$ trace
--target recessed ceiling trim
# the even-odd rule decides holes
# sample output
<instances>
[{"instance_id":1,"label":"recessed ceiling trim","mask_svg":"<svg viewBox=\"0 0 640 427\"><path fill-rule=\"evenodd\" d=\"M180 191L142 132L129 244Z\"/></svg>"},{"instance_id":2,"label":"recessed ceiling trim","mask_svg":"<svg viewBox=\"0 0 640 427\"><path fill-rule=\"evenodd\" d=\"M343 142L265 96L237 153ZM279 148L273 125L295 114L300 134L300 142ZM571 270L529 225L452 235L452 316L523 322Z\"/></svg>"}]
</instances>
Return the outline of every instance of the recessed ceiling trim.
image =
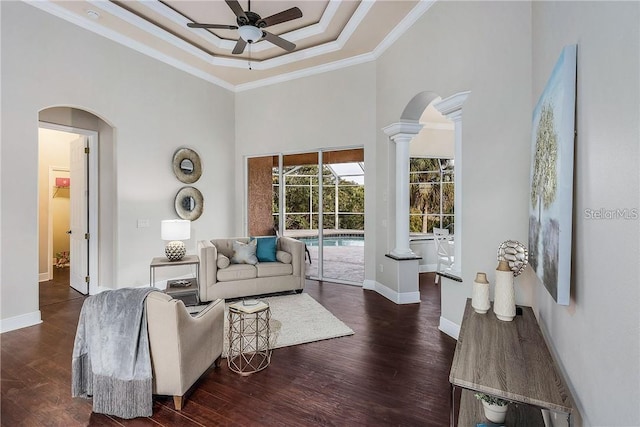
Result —
<instances>
[{"instance_id":1,"label":"recessed ceiling trim","mask_svg":"<svg viewBox=\"0 0 640 427\"><path fill-rule=\"evenodd\" d=\"M26 1L26 3L41 10L94 33L165 63L211 83L215 84L232 91L234 90L234 86L224 80L214 76L199 69L169 56L146 45L106 28L95 21L84 18L61 7L50 1Z\"/></svg>"},{"instance_id":2,"label":"recessed ceiling trim","mask_svg":"<svg viewBox=\"0 0 640 427\"><path fill-rule=\"evenodd\" d=\"M159 27L119 6L109 1L99 0L85 0L90 4L142 30L173 45L206 62L211 62L211 55L184 40L169 33Z\"/></svg>"},{"instance_id":3,"label":"recessed ceiling trim","mask_svg":"<svg viewBox=\"0 0 640 427\"><path fill-rule=\"evenodd\" d=\"M203 70L172 57L143 43L134 40L107 28L94 21L70 11L56 4L51 0L43 0L39 1L25 0L26 3L78 26L179 69L204 80L235 92L239 92L318 74L372 61L379 57L438 0L421 0L412 10L383 40L372 52L296 71L243 84L234 85ZM357 26L355 19L361 22L375 0L363 0L345 28L336 41L260 62L251 62L254 69L268 69L335 51L344 45ZM154 32L153 35L174 45L179 42L174 43L166 39L170 36L191 47L178 46L199 58L206 57L206 63L235 68L246 68L246 59L241 60L221 57L212 57L206 52L163 30L158 34ZM88 0L103 9L103 5L111 2ZM338 4L339 0L331 0L326 9ZM286 57L292 57L288 61L282 60ZM295 34L297 30L289 33ZM153 0L152 4L158 1Z\"/></svg>"},{"instance_id":4,"label":"recessed ceiling trim","mask_svg":"<svg viewBox=\"0 0 640 427\"><path fill-rule=\"evenodd\" d=\"M280 36L286 36L286 39L293 42L324 33L328 27L340 6L340 0L330 0L318 23L296 30L280 34ZM140 5L168 19L175 24L186 28L186 25L192 21L174 10L170 7L157 0L142 1ZM220 38L215 34L205 29L195 28L196 29L188 29L205 41L221 49L232 50L235 45L235 41L228 40ZM258 43L251 47L254 52L260 52L272 48L270 45Z\"/></svg>"},{"instance_id":5,"label":"recessed ceiling trim","mask_svg":"<svg viewBox=\"0 0 640 427\"><path fill-rule=\"evenodd\" d=\"M337 51L343 48L346 43L363 20L374 4L376 0L362 1L336 40L316 46L305 49L295 51L289 54L257 62L252 62L252 67L257 70L265 70L280 66L286 65L325 54ZM246 66L244 61L242 66Z\"/></svg>"},{"instance_id":6,"label":"recessed ceiling trim","mask_svg":"<svg viewBox=\"0 0 640 427\"><path fill-rule=\"evenodd\" d=\"M235 91L240 92L283 82L336 70L371 61L377 59L427 11L438 0L421 0L411 11L383 40L371 53L345 59L326 64L268 78L255 81L248 83L235 86Z\"/></svg>"},{"instance_id":7,"label":"recessed ceiling trim","mask_svg":"<svg viewBox=\"0 0 640 427\"><path fill-rule=\"evenodd\" d=\"M102 0L86 0L91 4L145 31L150 34L175 46L213 65L224 66L234 68L246 68L247 58L237 59L211 55L195 46L149 22L133 13L110 2ZM252 68L256 70L266 70L339 50L343 47L374 4L376 0L367 0L360 3L336 41L330 42L277 57L261 61L252 61ZM258 42L251 47L255 51L263 50L270 47L265 43ZM220 40L227 43L230 51L236 43L232 41ZM46 0L46 4L51 0ZM264 48L260 49L261 44ZM84 27L90 29L92 27Z\"/></svg>"},{"instance_id":8,"label":"recessed ceiling trim","mask_svg":"<svg viewBox=\"0 0 640 427\"><path fill-rule=\"evenodd\" d=\"M319 35L324 33L328 27L339 8L341 0L330 0L328 5L318 23L286 33L288 41L297 41L302 39Z\"/></svg>"},{"instance_id":9,"label":"recessed ceiling trim","mask_svg":"<svg viewBox=\"0 0 640 427\"><path fill-rule=\"evenodd\" d=\"M174 10L168 6L156 0L152 0L150 1L146 1L140 2L140 5L167 18L172 22L180 26L186 27L186 25L192 21ZM191 29L191 31L205 41L219 48L225 48L231 50L236 43L219 38L214 34L204 29ZM230 43L224 43L225 41Z\"/></svg>"}]
</instances>

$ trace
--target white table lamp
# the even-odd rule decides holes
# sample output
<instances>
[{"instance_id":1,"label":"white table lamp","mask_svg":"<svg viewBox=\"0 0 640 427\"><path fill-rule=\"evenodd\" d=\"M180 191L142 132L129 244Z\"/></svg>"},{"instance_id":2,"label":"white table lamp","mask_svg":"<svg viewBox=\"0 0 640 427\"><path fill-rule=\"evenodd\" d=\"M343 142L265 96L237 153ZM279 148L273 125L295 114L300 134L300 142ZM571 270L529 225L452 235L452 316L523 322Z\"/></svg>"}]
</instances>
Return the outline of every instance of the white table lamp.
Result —
<instances>
[{"instance_id":1,"label":"white table lamp","mask_svg":"<svg viewBox=\"0 0 640 427\"><path fill-rule=\"evenodd\" d=\"M165 254L169 261L178 261L182 259L186 253L186 248L184 243L182 240L190 239L190 220L161 220L161 238L164 240L169 241L165 247Z\"/></svg>"}]
</instances>

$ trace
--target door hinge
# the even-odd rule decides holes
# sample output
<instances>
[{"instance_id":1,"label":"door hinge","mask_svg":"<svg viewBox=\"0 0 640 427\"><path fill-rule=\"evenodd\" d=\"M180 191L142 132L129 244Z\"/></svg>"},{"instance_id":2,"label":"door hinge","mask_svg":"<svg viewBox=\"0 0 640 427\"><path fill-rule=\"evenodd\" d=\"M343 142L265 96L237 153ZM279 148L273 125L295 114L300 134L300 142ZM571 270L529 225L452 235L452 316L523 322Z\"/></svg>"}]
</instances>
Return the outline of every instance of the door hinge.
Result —
<instances>
[{"instance_id":1,"label":"door hinge","mask_svg":"<svg viewBox=\"0 0 640 427\"><path fill-rule=\"evenodd\" d=\"M85 233L85 239L88 240L90 239L90 233Z\"/></svg>"},{"instance_id":2,"label":"door hinge","mask_svg":"<svg viewBox=\"0 0 640 427\"><path fill-rule=\"evenodd\" d=\"M90 277L88 276L85 277L85 282L88 283L90 282Z\"/></svg>"},{"instance_id":3,"label":"door hinge","mask_svg":"<svg viewBox=\"0 0 640 427\"><path fill-rule=\"evenodd\" d=\"M90 148L89 147L85 147L84 149L84 153L87 154L91 153L90 152Z\"/></svg>"}]
</instances>

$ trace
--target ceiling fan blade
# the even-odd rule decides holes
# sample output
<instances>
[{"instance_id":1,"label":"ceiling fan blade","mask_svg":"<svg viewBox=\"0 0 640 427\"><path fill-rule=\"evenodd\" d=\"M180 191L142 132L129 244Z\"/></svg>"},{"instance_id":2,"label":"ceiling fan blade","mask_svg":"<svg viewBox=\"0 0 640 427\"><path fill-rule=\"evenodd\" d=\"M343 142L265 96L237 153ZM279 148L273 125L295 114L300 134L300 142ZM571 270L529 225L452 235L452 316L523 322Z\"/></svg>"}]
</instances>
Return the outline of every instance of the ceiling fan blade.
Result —
<instances>
[{"instance_id":1,"label":"ceiling fan blade","mask_svg":"<svg viewBox=\"0 0 640 427\"><path fill-rule=\"evenodd\" d=\"M239 38L232 52L232 54L242 54L247 44L245 40L241 38Z\"/></svg>"},{"instance_id":2,"label":"ceiling fan blade","mask_svg":"<svg viewBox=\"0 0 640 427\"><path fill-rule=\"evenodd\" d=\"M293 51L297 45L269 32L263 30L263 37L268 41L280 47L285 50L289 51Z\"/></svg>"},{"instance_id":3,"label":"ceiling fan blade","mask_svg":"<svg viewBox=\"0 0 640 427\"><path fill-rule=\"evenodd\" d=\"M188 28L196 28L217 29L226 29L233 30L238 28L238 27L234 25L212 24L187 23Z\"/></svg>"},{"instance_id":4,"label":"ceiling fan blade","mask_svg":"<svg viewBox=\"0 0 640 427\"><path fill-rule=\"evenodd\" d=\"M241 6L237 0L225 0L225 1L230 8L238 18L238 19L244 23L248 23L249 21L248 17L247 16Z\"/></svg>"},{"instance_id":5,"label":"ceiling fan blade","mask_svg":"<svg viewBox=\"0 0 640 427\"><path fill-rule=\"evenodd\" d=\"M298 7L294 7L289 9L261 19L256 22L256 26L263 28L285 22L295 19L303 17L302 11Z\"/></svg>"}]
</instances>

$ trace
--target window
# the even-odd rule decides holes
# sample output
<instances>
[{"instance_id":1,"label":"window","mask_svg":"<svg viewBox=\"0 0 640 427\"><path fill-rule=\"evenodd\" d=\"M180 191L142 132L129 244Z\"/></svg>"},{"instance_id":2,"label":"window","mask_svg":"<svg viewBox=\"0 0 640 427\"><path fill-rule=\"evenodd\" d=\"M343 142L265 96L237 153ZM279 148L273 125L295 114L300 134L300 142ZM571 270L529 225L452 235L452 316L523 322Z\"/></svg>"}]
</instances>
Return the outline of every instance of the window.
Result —
<instances>
[{"instance_id":1,"label":"window","mask_svg":"<svg viewBox=\"0 0 640 427\"><path fill-rule=\"evenodd\" d=\"M364 189L363 185L364 171L363 162L323 165L323 229L341 229L364 230ZM283 173L283 180L285 188L285 230L318 229L318 195L319 189L317 164L304 166L285 166ZM279 191L279 177L278 168L273 168L273 211L274 223L278 223Z\"/></svg>"},{"instance_id":2,"label":"window","mask_svg":"<svg viewBox=\"0 0 640 427\"><path fill-rule=\"evenodd\" d=\"M449 229L450 233L454 234L454 159L432 158L410 158L410 182L409 186L410 198L410 219L409 223L410 233L432 233L434 227Z\"/></svg>"}]
</instances>

